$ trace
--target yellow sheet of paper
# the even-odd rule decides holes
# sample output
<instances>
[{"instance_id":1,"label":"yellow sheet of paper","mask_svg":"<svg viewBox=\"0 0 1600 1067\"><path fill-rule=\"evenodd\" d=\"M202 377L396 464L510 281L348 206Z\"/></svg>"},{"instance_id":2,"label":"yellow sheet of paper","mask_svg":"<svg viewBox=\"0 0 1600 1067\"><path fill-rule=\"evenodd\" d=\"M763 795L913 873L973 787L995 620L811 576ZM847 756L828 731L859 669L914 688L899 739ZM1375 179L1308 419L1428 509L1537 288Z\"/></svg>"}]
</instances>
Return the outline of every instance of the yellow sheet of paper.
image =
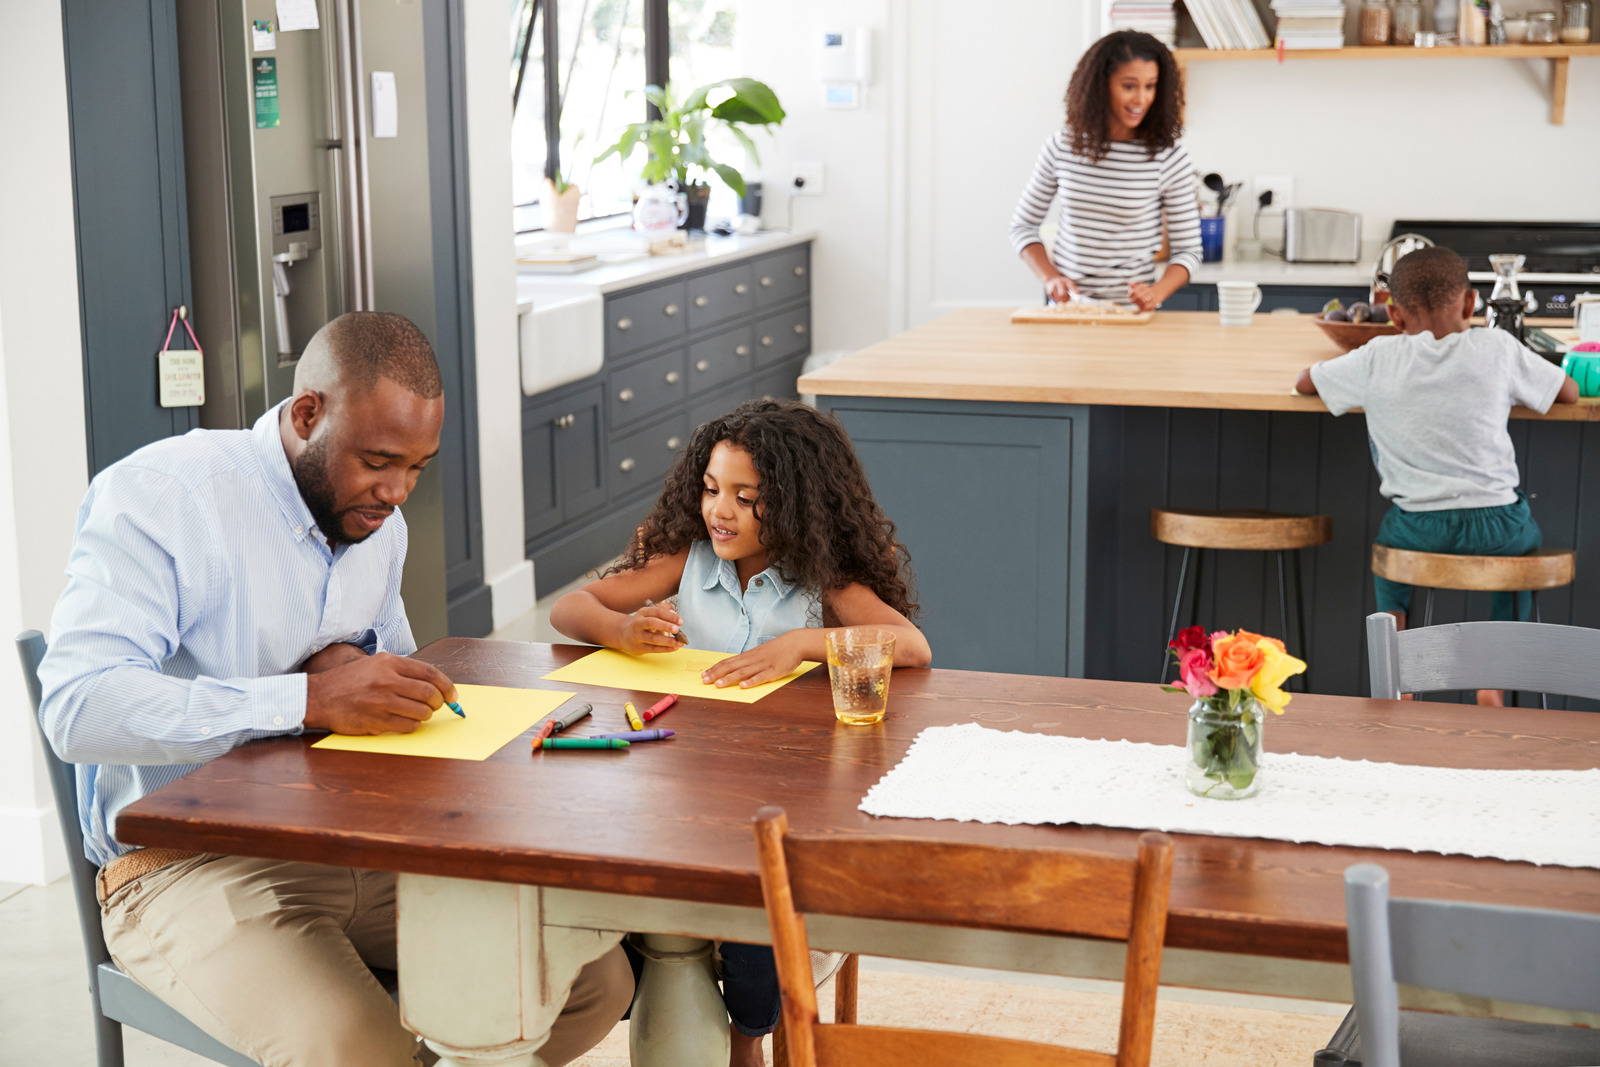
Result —
<instances>
[{"instance_id":1,"label":"yellow sheet of paper","mask_svg":"<svg viewBox=\"0 0 1600 1067\"><path fill-rule=\"evenodd\" d=\"M444 705L412 733L368 736L328 735L311 747L343 750L483 761L572 697L576 693L462 684L457 686L458 701L467 717L460 718Z\"/></svg>"},{"instance_id":2,"label":"yellow sheet of paper","mask_svg":"<svg viewBox=\"0 0 1600 1067\"><path fill-rule=\"evenodd\" d=\"M731 654L683 648L672 652L635 656L611 649L601 649L544 676L545 680L698 697L752 704L820 664L804 660L794 672L783 678L746 689L733 685L721 688L701 682L700 673Z\"/></svg>"}]
</instances>

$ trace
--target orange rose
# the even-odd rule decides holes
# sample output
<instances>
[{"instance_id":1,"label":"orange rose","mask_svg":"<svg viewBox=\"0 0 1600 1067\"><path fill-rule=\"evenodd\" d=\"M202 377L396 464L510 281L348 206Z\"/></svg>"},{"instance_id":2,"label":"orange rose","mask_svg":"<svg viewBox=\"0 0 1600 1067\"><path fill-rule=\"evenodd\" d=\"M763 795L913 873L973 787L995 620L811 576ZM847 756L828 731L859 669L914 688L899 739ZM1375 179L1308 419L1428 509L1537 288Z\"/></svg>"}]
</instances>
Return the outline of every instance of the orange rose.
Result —
<instances>
[{"instance_id":1,"label":"orange rose","mask_svg":"<svg viewBox=\"0 0 1600 1067\"><path fill-rule=\"evenodd\" d=\"M1263 640L1256 635L1242 631L1237 634L1219 636L1212 642L1215 665L1210 673L1212 679L1221 689L1238 689L1247 688L1263 661L1263 654L1256 642Z\"/></svg>"},{"instance_id":2,"label":"orange rose","mask_svg":"<svg viewBox=\"0 0 1600 1067\"><path fill-rule=\"evenodd\" d=\"M1265 641L1273 645L1280 652L1286 652L1285 645L1281 639L1255 634L1251 632L1243 630L1239 630L1236 635L1242 639L1247 639L1253 643Z\"/></svg>"}]
</instances>

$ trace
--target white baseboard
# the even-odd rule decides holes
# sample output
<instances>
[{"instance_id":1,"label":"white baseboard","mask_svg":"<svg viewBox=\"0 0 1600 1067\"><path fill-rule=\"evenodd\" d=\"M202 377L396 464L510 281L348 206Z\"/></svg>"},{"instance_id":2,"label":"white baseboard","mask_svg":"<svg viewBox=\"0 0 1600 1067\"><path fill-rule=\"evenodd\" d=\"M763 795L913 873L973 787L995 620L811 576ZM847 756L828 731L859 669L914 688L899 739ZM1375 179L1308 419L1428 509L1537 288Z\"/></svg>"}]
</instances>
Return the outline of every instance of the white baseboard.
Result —
<instances>
[{"instance_id":1,"label":"white baseboard","mask_svg":"<svg viewBox=\"0 0 1600 1067\"><path fill-rule=\"evenodd\" d=\"M65 852L54 809L50 807L34 808L0 807L0 882L45 885L67 873Z\"/></svg>"},{"instance_id":2,"label":"white baseboard","mask_svg":"<svg viewBox=\"0 0 1600 1067\"><path fill-rule=\"evenodd\" d=\"M524 560L519 564L490 581L492 625L497 630L532 611L535 605L535 593L533 564L531 560Z\"/></svg>"}]
</instances>

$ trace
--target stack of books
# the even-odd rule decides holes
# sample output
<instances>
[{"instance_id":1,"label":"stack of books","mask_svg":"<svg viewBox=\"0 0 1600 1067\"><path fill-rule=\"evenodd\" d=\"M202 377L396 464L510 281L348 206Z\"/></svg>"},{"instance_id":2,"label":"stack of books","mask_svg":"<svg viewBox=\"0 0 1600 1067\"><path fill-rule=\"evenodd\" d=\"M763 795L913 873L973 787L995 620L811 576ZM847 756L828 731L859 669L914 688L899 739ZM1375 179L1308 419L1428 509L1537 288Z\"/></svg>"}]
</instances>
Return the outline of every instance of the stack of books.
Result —
<instances>
[{"instance_id":1,"label":"stack of books","mask_svg":"<svg viewBox=\"0 0 1600 1067\"><path fill-rule=\"evenodd\" d=\"M1185 7L1209 49L1266 49L1272 45L1252 0L1185 0Z\"/></svg>"},{"instance_id":2,"label":"stack of books","mask_svg":"<svg viewBox=\"0 0 1600 1067\"><path fill-rule=\"evenodd\" d=\"M1277 44L1285 50L1336 49L1344 47L1345 6L1335 0L1274 0L1272 7L1278 19Z\"/></svg>"},{"instance_id":3,"label":"stack of books","mask_svg":"<svg viewBox=\"0 0 1600 1067\"><path fill-rule=\"evenodd\" d=\"M1174 0L1113 0L1109 12L1109 25L1111 30L1133 30L1148 33L1170 47L1175 46L1176 30L1176 16L1174 10Z\"/></svg>"}]
</instances>

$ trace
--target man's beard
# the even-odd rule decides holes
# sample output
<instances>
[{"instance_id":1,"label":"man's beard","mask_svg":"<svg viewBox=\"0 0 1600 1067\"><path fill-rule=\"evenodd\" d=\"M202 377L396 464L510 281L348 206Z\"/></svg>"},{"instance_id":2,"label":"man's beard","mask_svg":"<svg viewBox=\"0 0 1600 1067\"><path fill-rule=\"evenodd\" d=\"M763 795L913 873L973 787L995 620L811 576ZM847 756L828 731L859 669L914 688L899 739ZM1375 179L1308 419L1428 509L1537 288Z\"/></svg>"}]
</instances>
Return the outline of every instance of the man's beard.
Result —
<instances>
[{"instance_id":1,"label":"man's beard","mask_svg":"<svg viewBox=\"0 0 1600 1067\"><path fill-rule=\"evenodd\" d=\"M320 439L308 444L291 465L296 484L318 528L331 546L364 540L367 535L352 538L344 531L341 514L337 507L332 483L328 473L328 461L326 439Z\"/></svg>"}]
</instances>

